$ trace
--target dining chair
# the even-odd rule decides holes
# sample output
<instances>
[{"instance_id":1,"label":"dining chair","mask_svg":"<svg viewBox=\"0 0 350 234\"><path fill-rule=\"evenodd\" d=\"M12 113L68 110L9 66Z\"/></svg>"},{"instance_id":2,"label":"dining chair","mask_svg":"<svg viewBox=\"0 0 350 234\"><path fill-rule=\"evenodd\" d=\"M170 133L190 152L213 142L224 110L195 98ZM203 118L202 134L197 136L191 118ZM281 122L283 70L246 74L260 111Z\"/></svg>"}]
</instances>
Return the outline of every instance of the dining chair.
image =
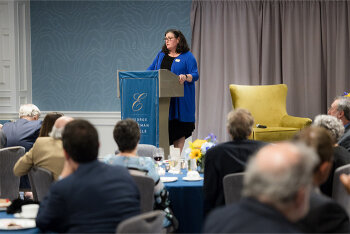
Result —
<instances>
[{"instance_id":1,"label":"dining chair","mask_svg":"<svg viewBox=\"0 0 350 234\"><path fill-rule=\"evenodd\" d=\"M153 209L154 203L154 189L155 185L154 180L150 177L149 176L140 174L140 171L130 169L129 171L133 178L138 188L140 193L140 197L141 213L143 213L154 210Z\"/></svg>"},{"instance_id":2,"label":"dining chair","mask_svg":"<svg viewBox=\"0 0 350 234\"><path fill-rule=\"evenodd\" d=\"M21 146L16 146L14 147L9 147L1 149L0 150L0 169L1 167L0 174L0 197L3 198L7 198L11 200L13 200L19 197L19 191L20 177L14 175L13 170L15 164L18 160L19 158L25 154L25 148Z\"/></svg>"},{"instance_id":3,"label":"dining chair","mask_svg":"<svg viewBox=\"0 0 350 234\"><path fill-rule=\"evenodd\" d=\"M238 202L241 198L241 194L243 187L243 180L245 173L243 172L241 173L234 173L224 176L223 181L223 186L225 202L226 205L236 202Z\"/></svg>"},{"instance_id":4,"label":"dining chair","mask_svg":"<svg viewBox=\"0 0 350 234\"><path fill-rule=\"evenodd\" d=\"M350 217L350 195L349 195L341 182L339 178L341 174L350 174L350 164L347 164L336 169L334 173L333 182L332 198L341 205L343 206L343 207L347 212Z\"/></svg>"},{"instance_id":5,"label":"dining chair","mask_svg":"<svg viewBox=\"0 0 350 234\"><path fill-rule=\"evenodd\" d=\"M138 215L127 219L121 222L118 226L116 230L116 233L163 233L163 227L162 223L165 216L164 212L159 210L155 210L157 211L153 211Z\"/></svg>"},{"instance_id":6,"label":"dining chair","mask_svg":"<svg viewBox=\"0 0 350 234\"><path fill-rule=\"evenodd\" d=\"M40 203L43 199L48 193L51 185L54 181L53 175L52 172L44 168L38 167L32 167L29 173L28 174L33 194L34 201L39 201Z\"/></svg>"},{"instance_id":7,"label":"dining chair","mask_svg":"<svg viewBox=\"0 0 350 234\"><path fill-rule=\"evenodd\" d=\"M137 147L137 155L141 157L148 157L153 158L153 154L156 149L158 148L153 145L147 144L138 144ZM119 149L116 149L115 151L115 155L116 154L120 153Z\"/></svg>"},{"instance_id":8,"label":"dining chair","mask_svg":"<svg viewBox=\"0 0 350 234\"><path fill-rule=\"evenodd\" d=\"M138 144L137 149L137 154L138 156L149 157L153 158L153 154L156 149L158 148L153 145L147 144Z\"/></svg>"}]
</instances>

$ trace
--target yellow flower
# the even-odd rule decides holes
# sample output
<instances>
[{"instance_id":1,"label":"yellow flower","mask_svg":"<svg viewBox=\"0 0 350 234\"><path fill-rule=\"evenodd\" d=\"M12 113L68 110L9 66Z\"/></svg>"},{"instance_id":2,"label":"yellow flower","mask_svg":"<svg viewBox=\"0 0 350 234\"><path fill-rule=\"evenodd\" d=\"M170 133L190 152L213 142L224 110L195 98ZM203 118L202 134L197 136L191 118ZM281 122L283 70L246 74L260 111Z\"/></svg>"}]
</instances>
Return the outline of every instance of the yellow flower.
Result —
<instances>
[{"instance_id":1,"label":"yellow flower","mask_svg":"<svg viewBox=\"0 0 350 234\"><path fill-rule=\"evenodd\" d=\"M348 95L343 95L346 97L350 97L350 93L346 94Z\"/></svg>"},{"instance_id":2,"label":"yellow flower","mask_svg":"<svg viewBox=\"0 0 350 234\"><path fill-rule=\"evenodd\" d=\"M200 149L202 145L203 144L208 141L204 140L198 139L196 140L191 144L191 148L194 149Z\"/></svg>"},{"instance_id":3,"label":"yellow flower","mask_svg":"<svg viewBox=\"0 0 350 234\"><path fill-rule=\"evenodd\" d=\"M190 158L193 159L199 159L202 155L200 149L193 149L190 154Z\"/></svg>"}]
</instances>

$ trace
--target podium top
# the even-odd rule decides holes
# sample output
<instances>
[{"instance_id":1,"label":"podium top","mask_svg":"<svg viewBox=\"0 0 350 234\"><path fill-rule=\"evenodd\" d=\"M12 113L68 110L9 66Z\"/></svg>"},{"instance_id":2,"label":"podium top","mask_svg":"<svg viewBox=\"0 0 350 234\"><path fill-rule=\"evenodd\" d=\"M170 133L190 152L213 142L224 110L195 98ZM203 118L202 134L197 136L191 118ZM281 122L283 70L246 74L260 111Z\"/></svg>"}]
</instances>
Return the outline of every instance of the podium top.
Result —
<instances>
[{"instance_id":1,"label":"podium top","mask_svg":"<svg viewBox=\"0 0 350 234\"><path fill-rule=\"evenodd\" d=\"M120 96L120 80L122 79L126 79L131 78L129 79L137 78L135 79L150 78L158 78L159 86L159 97L183 97L184 95L184 89L183 85L180 84L178 80L178 76L166 69L158 69L160 70L146 71L124 71L118 70L117 74L117 94L119 98Z\"/></svg>"}]
</instances>

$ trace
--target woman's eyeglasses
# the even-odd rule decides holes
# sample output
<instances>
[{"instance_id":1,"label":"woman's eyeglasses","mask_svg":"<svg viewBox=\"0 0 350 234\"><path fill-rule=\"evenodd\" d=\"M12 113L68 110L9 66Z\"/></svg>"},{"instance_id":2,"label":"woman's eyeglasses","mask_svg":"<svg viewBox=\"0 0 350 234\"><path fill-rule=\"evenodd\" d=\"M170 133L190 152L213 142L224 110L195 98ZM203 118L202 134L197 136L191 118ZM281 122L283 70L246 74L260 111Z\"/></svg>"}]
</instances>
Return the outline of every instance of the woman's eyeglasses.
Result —
<instances>
[{"instance_id":1,"label":"woman's eyeglasses","mask_svg":"<svg viewBox=\"0 0 350 234\"><path fill-rule=\"evenodd\" d=\"M175 38L173 37L166 37L162 40L166 41L170 41Z\"/></svg>"}]
</instances>

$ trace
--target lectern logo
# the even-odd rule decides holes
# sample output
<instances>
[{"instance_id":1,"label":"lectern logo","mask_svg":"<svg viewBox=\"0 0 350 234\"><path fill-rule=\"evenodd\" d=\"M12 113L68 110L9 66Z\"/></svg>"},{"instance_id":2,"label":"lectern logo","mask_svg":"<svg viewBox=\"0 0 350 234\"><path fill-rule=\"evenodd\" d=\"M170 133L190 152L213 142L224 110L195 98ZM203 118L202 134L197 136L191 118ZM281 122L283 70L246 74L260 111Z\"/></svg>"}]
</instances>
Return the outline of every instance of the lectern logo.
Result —
<instances>
[{"instance_id":1,"label":"lectern logo","mask_svg":"<svg viewBox=\"0 0 350 234\"><path fill-rule=\"evenodd\" d=\"M135 93L133 96L134 101L132 105L132 110L135 112L139 111L143 108L143 104L142 104L141 100L145 99L147 97L147 93Z\"/></svg>"}]
</instances>

